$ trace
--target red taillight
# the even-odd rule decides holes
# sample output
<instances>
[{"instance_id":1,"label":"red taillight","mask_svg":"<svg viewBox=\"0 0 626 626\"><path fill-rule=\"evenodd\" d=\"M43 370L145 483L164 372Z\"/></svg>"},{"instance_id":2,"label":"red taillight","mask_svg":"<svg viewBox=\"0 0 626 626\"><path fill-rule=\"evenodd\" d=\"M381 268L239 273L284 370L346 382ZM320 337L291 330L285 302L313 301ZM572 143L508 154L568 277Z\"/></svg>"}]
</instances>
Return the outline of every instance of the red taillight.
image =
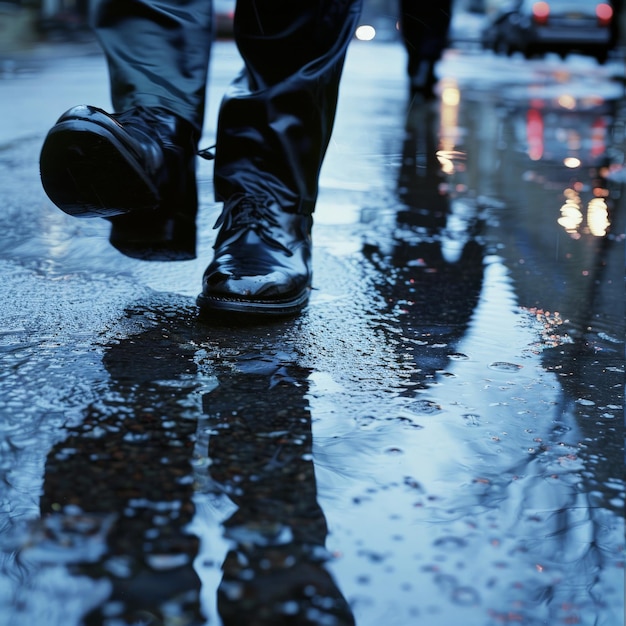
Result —
<instances>
[{"instance_id":1,"label":"red taillight","mask_svg":"<svg viewBox=\"0 0 626 626\"><path fill-rule=\"evenodd\" d=\"M601 26L609 26L613 15L613 10L610 4L605 3L601 3L596 6L596 14L598 21Z\"/></svg>"},{"instance_id":2,"label":"red taillight","mask_svg":"<svg viewBox=\"0 0 626 626\"><path fill-rule=\"evenodd\" d=\"M542 1L533 3L532 9L533 21L538 24L543 25L547 23L550 11L549 3Z\"/></svg>"},{"instance_id":3,"label":"red taillight","mask_svg":"<svg viewBox=\"0 0 626 626\"><path fill-rule=\"evenodd\" d=\"M538 109L530 108L527 113L526 127L528 146L528 154L531 160L536 161L542 158L544 151L544 123L542 114Z\"/></svg>"},{"instance_id":4,"label":"red taillight","mask_svg":"<svg viewBox=\"0 0 626 626\"><path fill-rule=\"evenodd\" d=\"M601 156L606 151L606 147L607 125L604 119L601 118L597 118L592 125L591 130L591 156L596 157Z\"/></svg>"}]
</instances>

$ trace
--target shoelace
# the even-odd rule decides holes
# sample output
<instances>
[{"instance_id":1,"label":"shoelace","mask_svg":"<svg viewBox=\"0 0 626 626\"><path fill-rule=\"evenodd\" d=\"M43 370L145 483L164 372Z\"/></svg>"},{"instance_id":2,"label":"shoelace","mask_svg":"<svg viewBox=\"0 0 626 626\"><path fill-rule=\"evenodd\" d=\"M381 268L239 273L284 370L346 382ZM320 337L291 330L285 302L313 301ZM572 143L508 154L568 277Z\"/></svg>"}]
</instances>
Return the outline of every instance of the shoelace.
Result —
<instances>
[{"instance_id":1,"label":"shoelace","mask_svg":"<svg viewBox=\"0 0 626 626\"><path fill-rule=\"evenodd\" d=\"M241 194L232 198L225 204L222 212L214 226L215 230L223 226L225 231L231 234L231 237L235 237L240 233L251 229L269 246L282 251L290 257L294 254L286 246L269 234L268 230L272 228L282 228L269 207L266 199L261 200Z\"/></svg>"},{"instance_id":2,"label":"shoelace","mask_svg":"<svg viewBox=\"0 0 626 626\"><path fill-rule=\"evenodd\" d=\"M216 144L207 148L202 149L198 151L197 150L197 155L206 160L214 160L215 158L215 154L214 149L216 148Z\"/></svg>"}]
</instances>

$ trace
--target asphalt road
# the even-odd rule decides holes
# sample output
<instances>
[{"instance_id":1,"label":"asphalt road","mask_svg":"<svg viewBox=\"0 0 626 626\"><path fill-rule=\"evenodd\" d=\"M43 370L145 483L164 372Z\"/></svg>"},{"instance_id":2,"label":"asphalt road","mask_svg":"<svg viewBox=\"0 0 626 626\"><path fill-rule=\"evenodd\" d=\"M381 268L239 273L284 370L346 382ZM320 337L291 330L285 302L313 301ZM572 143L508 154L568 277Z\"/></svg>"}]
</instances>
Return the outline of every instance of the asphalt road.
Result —
<instances>
[{"instance_id":1,"label":"asphalt road","mask_svg":"<svg viewBox=\"0 0 626 626\"><path fill-rule=\"evenodd\" d=\"M45 132L65 109L82 102L109 108L104 59L89 46L48 49L8 67L0 78L0 278L4 291L0 315L0 626L104 624L357 624L363 626L546 624L619 625L624 613L623 302L626 103L622 62L600 67L590 58L505 59L469 48L448 51L440 66L439 98L428 105L408 102L402 50L397 43L354 43L349 52L333 139L323 168L314 235L314 289L310 304L300 318L244 328L198 320L194 301L210 254L219 207L212 201L210 164L199 162L201 201L199 259L178 263L147 263L125 258L108 246L106 221L72 219L54 208L39 185L38 155ZM219 98L241 63L232 42L215 44L203 145L212 145Z\"/></svg>"}]
</instances>

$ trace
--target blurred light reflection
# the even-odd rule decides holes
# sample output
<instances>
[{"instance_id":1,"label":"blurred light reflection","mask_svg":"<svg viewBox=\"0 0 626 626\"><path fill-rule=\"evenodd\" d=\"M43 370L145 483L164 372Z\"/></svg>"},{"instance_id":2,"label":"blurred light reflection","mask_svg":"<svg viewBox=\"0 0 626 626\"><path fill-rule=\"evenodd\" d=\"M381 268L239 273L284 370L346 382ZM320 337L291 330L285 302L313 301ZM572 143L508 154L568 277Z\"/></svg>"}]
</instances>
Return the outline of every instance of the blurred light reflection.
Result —
<instances>
[{"instance_id":1,"label":"blurred light reflection","mask_svg":"<svg viewBox=\"0 0 626 626\"><path fill-rule=\"evenodd\" d=\"M357 28L355 34L356 38L361 41L370 41L374 39L376 35L376 31L374 27L370 25L362 25Z\"/></svg>"},{"instance_id":2,"label":"blurred light reflection","mask_svg":"<svg viewBox=\"0 0 626 626\"><path fill-rule=\"evenodd\" d=\"M446 105L455 107L459 105L460 101L460 92L457 86L448 86L443 89L442 95L442 102Z\"/></svg>"},{"instance_id":3,"label":"blurred light reflection","mask_svg":"<svg viewBox=\"0 0 626 626\"><path fill-rule=\"evenodd\" d=\"M579 158L575 157L566 157L563 161L564 165L572 170L581 166L581 161Z\"/></svg>"},{"instance_id":4,"label":"blurred light reflection","mask_svg":"<svg viewBox=\"0 0 626 626\"><path fill-rule=\"evenodd\" d=\"M587 209L587 224L589 228L589 232L593 235L599 237L605 236L610 225L610 222L608 218L608 206L603 198L595 197L589 203Z\"/></svg>"},{"instance_id":5,"label":"blurred light reflection","mask_svg":"<svg viewBox=\"0 0 626 626\"><path fill-rule=\"evenodd\" d=\"M457 81L451 80L442 80L442 84L440 106L440 144L443 152L453 152L460 139L459 118L460 92Z\"/></svg>"},{"instance_id":6,"label":"blurred light reflection","mask_svg":"<svg viewBox=\"0 0 626 626\"><path fill-rule=\"evenodd\" d=\"M454 173L454 163L450 157L446 156L441 150L437 154L437 159L441 165L441 169L445 174L449 175Z\"/></svg>"},{"instance_id":7,"label":"blurred light reflection","mask_svg":"<svg viewBox=\"0 0 626 626\"><path fill-rule=\"evenodd\" d=\"M540 160L542 158L544 151L544 123L542 113L536 108L530 108L527 113L527 132L528 154L529 158L534 161Z\"/></svg>"},{"instance_id":8,"label":"blurred light reflection","mask_svg":"<svg viewBox=\"0 0 626 626\"><path fill-rule=\"evenodd\" d=\"M562 107L569 110L574 110L577 104L576 99L572 96L568 94L563 94L558 97L558 104Z\"/></svg>"},{"instance_id":9,"label":"blurred light reflection","mask_svg":"<svg viewBox=\"0 0 626 626\"><path fill-rule=\"evenodd\" d=\"M557 222L570 234L575 234L578 232L578 228L583 220L582 212L572 203L568 200L560 209L561 215Z\"/></svg>"},{"instance_id":10,"label":"blurred light reflection","mask_svg":"<svg viewBox=\"0 0 626 626\"><path fill-rule=\"evenodd\" d=\"M601 156L606 150L606 146L607 126L606 121L599 116L592 125L591 130L591 155L595 158Z\"/></svg>"},{"instance_id":11,"label":"blurred light reflection","mask_svg":"<svg viewBox=\"0 0 626 626\"><path fill-rule=\"evenodd\" d=\"M447 174L451 174L457 171L465 171L465 166L463 162L466 158L466 154L464 152L451 150L440 150L435 154L441 166L442 171Z\"/></svg>"},{"instance_id":12,"label":"blurred light reflection","mask_svg":"<svg viewBox=\"0 0 626 626\"><path fill-rule=\"evenodd\" d=\"M560 207L560 217L557 221L559 225L563 227L568 234L578 237L578 229L583 220L583 214L581 210L581 199L579 195L574 189L568 188L563 193L566 199L565 203Z\"/></svg>"},{"instance_id":13,"label":"blurred light reflection","mask_svg":"<svg viewBox=\"0 0 626 626\"><path fill-rule=\"evenodd\" d=\"M601 237L606 235L610 225L608 205L605 199L608 195L608 190L596 187L593 191L594 197L588 203L586 209L586 217L587 233L597 237ZM575 184L572 188L565 189L563 193L566 199L565 203L560 207L560 216L557 221L565 230L569 234L576 239L581 238L580 229L584 219L583 210L583 203L579 194L575 189L579 186Z\"/></svg>"}]
</instances>

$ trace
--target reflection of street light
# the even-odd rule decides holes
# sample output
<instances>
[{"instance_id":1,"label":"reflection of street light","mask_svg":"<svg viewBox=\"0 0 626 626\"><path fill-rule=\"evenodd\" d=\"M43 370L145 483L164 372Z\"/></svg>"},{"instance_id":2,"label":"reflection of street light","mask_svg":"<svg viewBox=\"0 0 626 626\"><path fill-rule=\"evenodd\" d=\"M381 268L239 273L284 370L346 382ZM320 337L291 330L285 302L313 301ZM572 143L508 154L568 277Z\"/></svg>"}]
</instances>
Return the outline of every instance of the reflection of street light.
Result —
<instances>
[{"instance_id":1,"label":"reflection of street light","mask_svg":"<svg viewBox=\"0 0 626 626\"><path fill-rule=\"evenodd\" d=\"M441 169L444 173L450 175L457 171L465 171L465 166L462 162L466 160L466 153L461 151L448 150L438 150L436 154L437 159L440 163Z\"/></svg>"},{"instance_id":2,"label":"reflection of street light","mask_svg":"<svg viewBox=\"0 0 626 626\"><path fill-rule=\"evenodd\" d=\"M566 109L570 110L574 110L576 107L576 99L572 96L568 94L563 94L558 97L558 102L560 106Z\"/></svg>"},{"instance_id":3,"label":"reflection of street light","mask_svg":"<svg viewBox=\"0 0 626 626\"><path fill-rule=\"evenodd\" d=\"M608 194L607 190L597 187L594 191L594 197L588 202L586 219L589 233L594 236L600 237L605 236L610 225L608 214L608 208L605 198ZM561 217L557 220L558 224L564 228L566 232L576 239L580 238L579 228L583 220L582 206L582 201L578 192L575 189L569 188L564 190L563 194L566 200L560 209Z\"/></svg>"},{"instance_id":4,"label":"reflection of street light","mask_svg":"<svg viewBox=\"0 0 626 626\"><path fill-rule=\"evenodd\" d=\"M561 217L557 220L559 225L560 225L571 235L577 233L579 225L582 223L583 217L582 213L574 203L569 200L561 207Z\"/></svg>"},{"instance_id":5,"label":"reflection of street light","mask_svg":"<svg viewBox=\"0 0 626 626\"><path fill-rule=\"evenodd\" d=\"M442 92L442 100L445 105L450 106L458 106L460 102L460 92L458 86L454 85L446 85Z\"/></svg>"},{"instance_id":6,"label":"reflection of street light","mask_svg":"<svg viewBox=\"0 0 626 626\"><path fill-rule=\"evenodd\" d=\"M601 237L606 235L610 222L608 218L608 206L603 198L595 197L588 203L587 212L587 223L591 234L595 236Z\"/></svg>"},{"instance_id":7,"label":"reflection of street light","mask_svg":"<svg viewBox=\"0 0 626 626\"><path fill-rule=\"evenodd\" d=\"M437 151L437 158L441 166L441 170L446 174L449 175L453 174L455 170L454 165L454 161L445 154L444 151Z\"/></svg>"},{"instance_id":8,"label":"reflection of street light","mask_svg":"<svg viewBox=\"0 0 626 626\"><path fill-rule=\"evenodd\" d=\"M564 190L563 194L567 199L560 209L561 216L557 221L559 225L563 227L568 234L575 238L579 238L578 228L583 220L583 215L580 209L581 205L581 199L579 195L574 189L569 188Z\"/></svg>"},{"instance_id":9,"label":"reflection of street light","mask_svg":"<svg viewBox=\"0 0 626 626\"><path fill-rule=\"evenodd\" d=\"M581 160L576 157L566 157L563 162L566 167L572 169L573 169L577 168L581 166Z\"/></svg>"},{"instance_id":10,"label":"reflection of street light","mask_svg":"<svg viewBox=\"0 0 626 626\"><path fill-rule=\"evenodd\" d=\"M458 119L460 100L460 90L456 81L452 80L442 80L441 100L440 111L440 144L443 151L452 151L456 146L459 137Z\"/></svg>"}]
</instances>

